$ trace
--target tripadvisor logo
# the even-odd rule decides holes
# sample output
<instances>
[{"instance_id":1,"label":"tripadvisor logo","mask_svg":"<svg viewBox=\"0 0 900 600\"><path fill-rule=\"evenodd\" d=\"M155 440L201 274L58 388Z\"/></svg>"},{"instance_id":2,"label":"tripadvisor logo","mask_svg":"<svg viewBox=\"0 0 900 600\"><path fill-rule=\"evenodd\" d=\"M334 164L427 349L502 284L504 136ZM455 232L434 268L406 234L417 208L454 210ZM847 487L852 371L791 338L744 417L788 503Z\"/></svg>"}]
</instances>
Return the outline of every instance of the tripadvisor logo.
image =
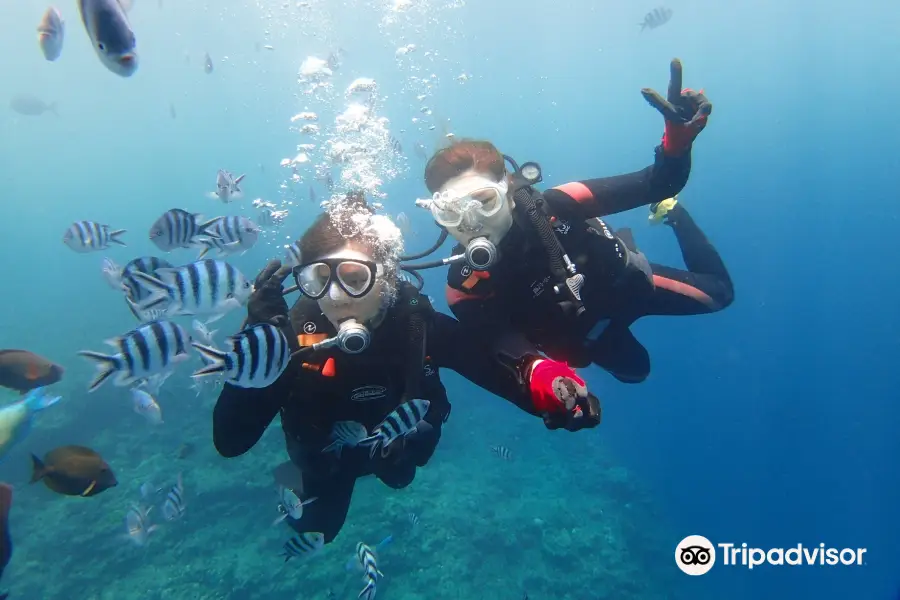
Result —
<instances>
[{"instance_id":1,"label":"tripadvisor logo","mask_svg":"<svg viewBox=\"0 0 900 600\"><path fill-rule=\"evenodd\" d=\"M714 544L707 538L697 535L692 535L683 539L676 547L675 558L677 566L685 573L693 576L707 574L720 558L721 565L745 567L750 570L763 565L780 566L862 566L867 548L841 548L827 547L824 543L811 547L807 547L801 544L785 548L772 548L766 549L751 547L747 544L723 543Z\"/></svg>"}]
</instances>

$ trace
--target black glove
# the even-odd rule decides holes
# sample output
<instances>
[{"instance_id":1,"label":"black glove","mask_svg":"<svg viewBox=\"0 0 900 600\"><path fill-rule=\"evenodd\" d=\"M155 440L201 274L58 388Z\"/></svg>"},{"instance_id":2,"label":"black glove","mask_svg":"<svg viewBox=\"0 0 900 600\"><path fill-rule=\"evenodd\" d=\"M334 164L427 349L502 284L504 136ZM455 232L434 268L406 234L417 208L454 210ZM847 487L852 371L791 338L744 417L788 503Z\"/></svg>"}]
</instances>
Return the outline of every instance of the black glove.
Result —
<instances>
[{"instance_id":1,"label":"black glove","mask_svg":"<svg viewBox=\"0 0 900 600\"><path fill-rule=\"evenodd\" d=\"M687 89L682 89L683 72L680 60L676 58L670 62L670 81L666 99L653 89L645 88L640 91L649 104L662 114L665 120L665 133L663 137L663 153L669 156L679 156L689 151L694 140L705 127L712 110L712 106L703 93Z\"/></svg>"},{"instance_id":2,"label":"black glove","mask_svg":"<svg viewBox=\"0 0 900 600\"><path fill-rule=\"evenodd\" d=\"M283 294L283 283L292 270L290 265L282 266L280 260L271 260L260 273L256 279L253 292L250 297L247 305L248 313L247 325L250 326L261 323L269 323L283 330L288 339L296 341L296 337L290 324L288 307Z\"/></svg>"},{"instance_id":3,"label":"black glove","mask_svg":"<svg viewBox=\"0 0 900 600\"><path fill-rule=\"evenodd\" d=\"M590 393L586 395L573 398L571 403L576 407L572 411L547 413L542 415L546 427L551 430L563 428L569 431L577 431L587 428L593 428L601 423L601 410L598 398Z\"/></svg>"}]
</instances>

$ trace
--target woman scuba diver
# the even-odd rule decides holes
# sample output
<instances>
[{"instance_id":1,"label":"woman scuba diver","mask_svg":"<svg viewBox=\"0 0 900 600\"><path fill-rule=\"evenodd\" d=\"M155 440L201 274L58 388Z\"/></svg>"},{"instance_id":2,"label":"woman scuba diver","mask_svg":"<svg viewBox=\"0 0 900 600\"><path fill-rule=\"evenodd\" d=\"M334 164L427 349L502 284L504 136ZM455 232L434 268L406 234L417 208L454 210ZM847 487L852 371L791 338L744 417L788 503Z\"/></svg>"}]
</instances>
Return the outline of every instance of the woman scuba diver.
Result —
<instances>
[{"instance_id":1,"label":"woman scuba diver","mask_svg":"<svg viewBox=\"0 0 900 600\"><path fill-rule=\"evenodd\" d=\"M451 317L434 311L426 297L396 275L401 235L387 217L370 213L361 194L348 194L350 218L321 214L299 240L300 262L293 268L272 260L260 274L248 305L248 326L266 321L280 328L292 345L293 357L282 377L265 389L246 389L226 384L214 409L213 437L219 454L236 458L254 446L279 411L290 460L300 470L293 491L304 498L317 497L304 510L299 520L286 519L297 532L321 532L326 543L334 539L345 521L356 479L372 473L391 488L403 488L412 482L417 468L426 464L434 452L451 409L438 369L448 367L486 390L503 397L529 413L542 417L547 428L575 430L597 426L601 417L598 402L571 368L535 353L515 363L499 363ZM301 296L289 311L284 297L283 282L292 272Z\"/></svg>"},{"instance_id":2,"label":"woman scuba diver","mask_svg":"<svg viewBox=\"0 0 900 600\"><path fill-rule=\"evenodd\" d=\"M733 300L732 283L721 258L675 197L688 180L692 142L706 125L712 106L702 93L682 89L682 66L676 58L671 64L671 76L667 100L648 88L641 93L665 117L665 132L653 165L632 174L573 182L541 192L532 187L542 179L537 163L517 164L486 141L463 140L437 152L427 163L424 180L433 197L416 203L430 209L437 224L444 230L433 249L404 260L420 259L436 249L451 234L459 243L449 259L400 266L412 272L449 263L447 301L458 321L495 345L496 356L504 360L535 349L580 368L595 363L623 382L642 382L650 372L650 356L628 329L635 320L646 315L689 315L715 312L728 306ZM599 217L650 204L652 222L664 222L674 229L688 272L650 263L636 248L629 231L612 232ZM514 172L508 174L504 162L510 162Z\"/></svg>"}]
</instances>

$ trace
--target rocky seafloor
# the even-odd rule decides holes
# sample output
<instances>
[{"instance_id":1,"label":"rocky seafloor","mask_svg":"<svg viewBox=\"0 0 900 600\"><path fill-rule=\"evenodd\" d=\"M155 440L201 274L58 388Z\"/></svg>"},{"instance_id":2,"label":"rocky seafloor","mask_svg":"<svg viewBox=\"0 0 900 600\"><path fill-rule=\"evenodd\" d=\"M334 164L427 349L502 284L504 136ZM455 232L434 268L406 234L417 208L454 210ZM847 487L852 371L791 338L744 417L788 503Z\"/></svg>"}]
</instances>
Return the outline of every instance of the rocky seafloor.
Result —
<instances>
[{"instance_id":1,"label":"rocky seafloor","mask_svg":"<svg viewBox=\"0 0 900 600\"><path fill-rule=\"evenodd\" d=\"M287 459L278 419L252 451L236 459L220 458L211 444L211 414L217 390L211 388L198 398L185 377L173 377L159 396L165 423L154 427L132 412L129 391L109 385L89 396L81 385L63 381L55 392L65 394L65 402L41 414L31 435L5 457L0 477L16 486L10 526L16 550L0 584L13 600L175 600L292 598L314 600L356 598L363 586L360 572L345 570L359 540L374 546L390 533L394 541L378 554L378 565L385 577L377 583L379 600L522 600L585 600L674 597L671 539L651 495L620 465L603 442L602 429L575 433L546 431L541 422L451 376L446 378L449 391L460 390L437 452L408 489L392 490L371 477L358 482L347 523L335 541L315 556L283 562L280 548L293 532L284 524L273 526L278 498L270 469ZM85 444L99 451L114 469L120 485L92 498L58 496L40 484L28 485L31 452L41 455L59 444ZM124 516L146 480L166 488L183 472L187 511L182 521L164 522L157 506L150 519L161 525L143 548L125 539ZM513 459L503 460L490 450L493 444L509 447ZM178 450L187 442L195 448L182 459Z\"/></svg>"}]
</instances>

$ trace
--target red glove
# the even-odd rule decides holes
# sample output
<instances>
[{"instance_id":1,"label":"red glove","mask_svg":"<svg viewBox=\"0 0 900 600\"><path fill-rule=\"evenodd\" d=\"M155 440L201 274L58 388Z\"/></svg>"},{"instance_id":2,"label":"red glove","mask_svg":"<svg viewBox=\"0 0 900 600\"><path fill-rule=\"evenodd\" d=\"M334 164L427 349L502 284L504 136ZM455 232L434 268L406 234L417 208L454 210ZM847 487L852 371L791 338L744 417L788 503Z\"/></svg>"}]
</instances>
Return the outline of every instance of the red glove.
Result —
<instances>
[{"instance_id":1,"label":"red glove","mask_svg":"<svg viewBox=\"0 0 900 600\"><path fill-rule=\"evenodd\" d=\"M563 427L572 431L587 427L593 427L599 424L599 403L595 396L588 393L585 382L573 370L563 363L546 359L536 359L532 365L529 382L533 406L536 412L542 416L548 429Z\"/></svg>"},{"instance_id":2,"label":"red glove","mask_svg":"<svg viewBox=\"0 0 900 600\"><path fill-rule=\"evenodd\" d=\"M679 156L689 151L694 140L705 127L712 109L712 105L702 92L696 92L690 89L682 89L682 66L680 60L676 58L670 63L670 81L666 99L651 88L644 88L641 92L645 99L665 117L665 131L662 141L664 155Z\"/></svg>"}]
</instances>

